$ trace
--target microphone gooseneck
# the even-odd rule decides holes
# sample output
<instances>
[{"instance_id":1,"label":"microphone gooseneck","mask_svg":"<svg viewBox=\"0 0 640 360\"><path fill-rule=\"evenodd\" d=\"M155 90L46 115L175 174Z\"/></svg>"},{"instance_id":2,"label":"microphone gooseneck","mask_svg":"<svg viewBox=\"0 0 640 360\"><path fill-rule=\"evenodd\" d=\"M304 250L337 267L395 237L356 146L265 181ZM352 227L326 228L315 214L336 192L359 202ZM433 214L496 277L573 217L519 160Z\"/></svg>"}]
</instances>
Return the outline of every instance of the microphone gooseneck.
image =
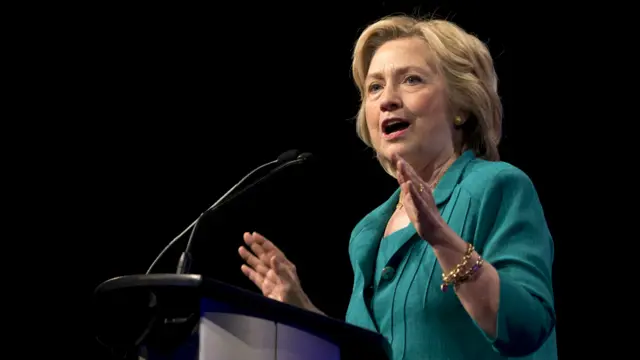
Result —
<instances>
[{"instance_id":1,"label":"microphone gooseneck","mask_svg":"<svg viewBox=\"0 0 640 360\"><path fill-rule=\"evenodd\" d=\"M177 274L183 274L189 271L191 264L191 251L194 235L198 227L199 222L207 213L216 209L232 200L249 189L257 185L274 174L292 165L303 163L313 156L309 153L303 153L299 155L298 150L290 150L281 154L277 159L264 164L251 171L206 210L191 224L175 238L160 252L145 274L150 274L157 263L162 257L185 233L191 229L191 232L186 246L180 257L176 271ZM272 165L278 165L268 173L239 191L234 192L257 172Z\"/></svg>"},{"instance_id":2,"label":"microphone gooseneck","mask_svg":"<svg viewBox=\"0 0 640 360\"><path fill-rule=\"evenodd\" d=\"M239 196L249 189L254 187L258 185L269 178L273 175L293 165L301 164L309 160L313 155L310 153L303 153L292 159L283 163L271 170L265 175L255 181L248 186L231 195L227 198L222 200L216 207L221 206L231 201L238 196ZM215 209L211 209L206 211L212 211Z\"/></svg>"}]
</instances>

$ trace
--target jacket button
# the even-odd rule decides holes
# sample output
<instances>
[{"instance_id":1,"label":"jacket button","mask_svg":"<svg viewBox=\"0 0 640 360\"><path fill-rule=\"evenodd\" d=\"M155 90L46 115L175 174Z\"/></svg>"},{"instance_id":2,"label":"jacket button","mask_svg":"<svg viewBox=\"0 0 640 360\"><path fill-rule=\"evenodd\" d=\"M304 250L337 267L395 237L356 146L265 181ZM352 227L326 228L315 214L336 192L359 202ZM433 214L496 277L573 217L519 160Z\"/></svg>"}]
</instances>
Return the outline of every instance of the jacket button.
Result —
<instances>
[{"instance_id":1,"label":"jacket button","mask_svg":"<svg viewBox=\"0 0 640 360\"><path fill-rule=\"evenodd\" d=\"M392 267L388 266L382 269L382 279L384 280L388 280L392 279L395 273L395 269Z\"/></svg>"}]
</instances>

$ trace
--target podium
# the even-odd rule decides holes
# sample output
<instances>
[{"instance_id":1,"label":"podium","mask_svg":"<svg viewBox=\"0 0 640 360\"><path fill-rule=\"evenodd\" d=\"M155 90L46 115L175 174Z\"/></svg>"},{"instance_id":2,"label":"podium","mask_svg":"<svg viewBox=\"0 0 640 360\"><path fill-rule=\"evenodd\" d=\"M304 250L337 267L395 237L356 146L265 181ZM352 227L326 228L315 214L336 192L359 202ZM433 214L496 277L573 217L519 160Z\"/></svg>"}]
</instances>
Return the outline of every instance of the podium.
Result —
<instances>
[{"instance_id":1,"label":"podium","mask_svg":"<svg viewBox=\"0 0 640 360\"><path fill-rule=\"evenodd\" d=\"M97 339L121 359L174 360L182 359L207 360L387 360L388 343L381 335L350 324L270 299L256 293L198 275L152 274L123 276L108 280L97 287L94 294L95 328Z\"/></svg>"}]
</instances>

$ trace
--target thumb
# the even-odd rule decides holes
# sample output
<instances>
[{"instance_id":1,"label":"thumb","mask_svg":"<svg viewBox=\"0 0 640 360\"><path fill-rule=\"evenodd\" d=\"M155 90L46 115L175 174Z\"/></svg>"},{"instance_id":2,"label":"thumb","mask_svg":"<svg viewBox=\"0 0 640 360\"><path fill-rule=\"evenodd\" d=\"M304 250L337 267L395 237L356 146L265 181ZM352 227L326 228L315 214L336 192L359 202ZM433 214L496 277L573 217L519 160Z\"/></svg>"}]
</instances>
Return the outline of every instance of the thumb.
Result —
<instances>
[{"instance_id":1,"label":"thumb","mask_svg":"<svg viewBox=\"0 0 640 360\"><path fill-rule=\"evenodd\" d=\"M275 255L271 257L270 262L270 266L277 276L281 277L281 276L285 275L284 272L283 266L280 258L276 255Z\"/></svg>"},{"instance_id":2,"label":"thumb","mask_svg":"<svg viewBox=\"0 0 640 360\"><path fill-rule=\"evenodd\" d=\"M271 268L279 278L286 281L290 281L291 277L287 270L288 270L286 267L282 258L276 255L274 255L273 257L272 255L270 262Z\"/></svg>"}]
</instances>

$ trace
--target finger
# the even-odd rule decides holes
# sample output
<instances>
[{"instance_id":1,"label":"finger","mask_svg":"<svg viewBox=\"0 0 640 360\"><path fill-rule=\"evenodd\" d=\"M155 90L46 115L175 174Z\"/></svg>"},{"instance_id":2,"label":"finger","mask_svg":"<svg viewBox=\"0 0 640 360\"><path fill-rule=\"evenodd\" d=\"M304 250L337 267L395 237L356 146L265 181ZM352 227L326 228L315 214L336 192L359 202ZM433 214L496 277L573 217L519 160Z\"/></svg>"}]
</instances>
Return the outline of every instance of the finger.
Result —
<instances>
[{"instance_id":1,"label":"finger","mask_svg":"<svg viewBox=\"0 0 640 360\"><path fill-rule=\"evenodd\" d=\"M412 181L405 176L407 175L403 175L403 182L399 185L401 185L401 192L400 196L403 203L406 201L410 201L410 191L409 191Z\"/></svg>"},{"instance_id":2,"label":"finger","mask_svg":"<svg viewBox=\"0 0 640 360\"><path fill-rule=\"evenodd\" d=\"M398 161L396 164L396 177L398 181L399 184L402 184L406 182L406 176L404 175L401 162Z\"/></svg>"},{"instance_id":3,"label":"finger","mask_svg":"<svg viewBox=\"0 0 640 360\"><path fill-rule=\"evenodd\" d=\"M391 161L392 161L397 164L400 161L405 159L400 155L397 153L393 153L391 156Z\"/></svg>"},{"instance_id":4,"label":"finger","mask_svg":"<svg viewBox=\"0 0 640 360\"><path fill-rule=\"evenodd\" d=\"M245 276L247 276L258 288L262 289L262 287L264 283L265 278L254 270L248 266L243 264L242 266L241 264L241 270Z\"/></svg>"},{"instance_id":5,"label":"finger","mask_svg":"<svg viewBox=\"0 0 640 360\"><path fill-rule=\"evenodd\" d=\"M259 259L253 254L244 247L242 245L238 250L239 254L243 259L249 266L260 274L265 275L269 270L267 266Z\"/></svg>"},{"instance_id":6,"label":"finger","mask_svg":"<svg viewBox=\"0 0 640 360\"><path fill-rule=\"evenodd\" d=\"M266 252L262 245L257 243L252 243L250 246L250 247L252 251L257 257L261 259L263 254L267 253Z\"/></svg>"},{"instance_id":7,"label":"finger","mask_svg":"<svg viewBox=\"0 0 640 360\"><path fill-rule=\"evenodd\" d=\"M286 259L286 257L282 251L269 240L261 234L257 232L255 232L251 235L253 235L253 241L261 246L265 253L275 252L275 256L276 255Z\"/></svg>"},{"instance_id":8,"label":"finger","mask_svg":"<svg viewBox=\"0 0 640 360\"><path fill-rule=\"evenodd\" d=\"M411 188L412 188L412 184L410 181L402 184L402 192L405 194L403 199L403 203L406 212L410 219L414 224L417 220L417 214L418 208L417 208Z\"/></svg>"},{"instance_id":9,"label":"finger","mask_svg":"<svg viewBox=\"0 0 640 360\"><path fill-rule=\"evenodd\" d=\"M243 239L245 243L248 247L251 247L255 242L255 240L252 233L246 232L243 235Z\"/></svg>"},{"instance_id":10,"label":"finger","mask_svg":"<svg viewBox=\"0 0 640 360\"><path fill-rule=\"evenodd\" d=\"M427 206L427 203L424 197L424 192L427 191L428 187L422 186L422 192L419 186L421 186L410 181L411 185L409 188L409 190L412 196L411 196L413 200L413 205L418 209L422 210L426 210Z\"/></svg>"},{"instance_id":11,"label":"finger","mask_svg":"<svg viewBox=\"0 0 640 360\"><path fill-rule=\"evenodd\" d=\"M269 262L271 270L268 272L267 276L269 280L274 282L275 283L281 283L282 281L281 277L283 274L283 270L282 265L280 262L280 258L279 260L277 256L272 256Z\"/></svg>"},{"instance_id":12,"label":"finger","mask_svg":"<svg viewBox=\"0 0 640 360\"><path fill-rule=\"evenodd\" d=\"M414 193L416 203L414 204L417 206L422 204L427 205L428 203L427 199L432 199L432 190L430 186L418 176L414 169L405 162L403 165L403 175L406 181L411 182L413 185L410 187L415 190ZM419 198L423 201L418 201Z\"/></svg>"},{"instance_id":13,"label":"finger","mask_svg":"<svg viewBox=\"0 0 640 360\"><path fill-rule=\"evenodd\" d=\"M267 251L264 247L264 246L258 243L252 243L250 246L251 250L256 256L264 265L269 266L270 262L270 258L273 254L272 255L273 251Z\"/></svg>"},{"instance_id":14,"label":"finger","mask_svg":"<svg viewBox=\"0 0 640 360\"><path fill-rule=\"evenodd\" d=\"M274 283L270 281L247 266L242 264L241 268L242 272L259 288L264 295L270 294L274 286Z\"/></svg>"},{"instance_id":15,"label":"finger","mask_svg":"<svg viewBox=\"0 0 640 360\"><path fill-rule=\"evenodd\" d=\"M405 161L401 159L399 162L400 174L401 174L402 182L405 183L410 181L415 182L413 183L421 181L421 180L422 179L418 178L417 179L413 177L411 171L410 173L411 166Z\"/></svg>"},{"instance_id":16,"label":"finger","mask_svg":"<svg viewBox=\"0 0 640 360\"><path fill-rule=\"evenodd\" d=\"M265 238L263 237L257 238L253 235L256 233L245 233L244 236L245 243L249 246L254 254L265 263L268 263L268 259L266 260L263 259L263 255L267 252L263 245Z\"/></svg>"},{"instance_id":17,"label":"finger","mask_svg":"<svg viewBox=\"0 0 640 360\"><path fill-rule=\"evenodd\" d=\"M254 243L257 243L264 246L265 244L269 244L273 245L266 237L261 234L257 232L253 232L251 235Z\"/></svg>"},{"instance_id":18,"label":"finger","mask_svg":"<svg viewBox=\"0 0 640 360\"><path fill-rule=\"evenodd\" d=\"M406 182L407 181L413 181L416 185L424 182L422 180L415 171L412 166L402 159L400 159L402 174ZM425 185L424 183L423 186Z\"/></svg>"},{"instance_id":19,"label":"finger","mask_svg":"<svg viewBox=\"0 0 640 360\"><path fill-rule=\"evenodd\" d=\"M409 189L411 195L412 201L412 205L415 210L415 215L418 222L425 217L430 211L433 207L429 205L429 203L426 197L430 194L425 194L426 188L421 192L414 183Z\"/></svg>"},{"instance_id":20,"label":"finger","mask_svg":"<svg viewBox=\"0 0 640 360\"><path fill-rule=\"evenodd\" d=\"M268 239L265 238L265 237L260 234L256 232L251 232L253 233L245 233L249 235L247 235L247 239L251 245L252 242L253 243L261 243Z\"/></svg>"}]
</instances>

